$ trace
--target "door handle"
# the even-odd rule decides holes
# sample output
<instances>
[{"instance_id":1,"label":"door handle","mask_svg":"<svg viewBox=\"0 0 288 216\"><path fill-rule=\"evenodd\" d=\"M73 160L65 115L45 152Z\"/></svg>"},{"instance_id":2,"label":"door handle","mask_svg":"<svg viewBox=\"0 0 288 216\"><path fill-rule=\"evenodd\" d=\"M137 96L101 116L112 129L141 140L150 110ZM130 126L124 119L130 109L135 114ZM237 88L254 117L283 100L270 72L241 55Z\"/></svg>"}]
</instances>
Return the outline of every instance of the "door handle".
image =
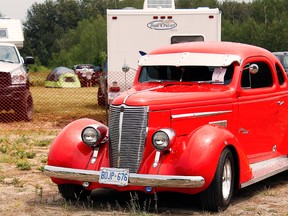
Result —
<instances>
[{"instance_id":1,"label":"door handle","mask_svg":"<svg viewBox=\"0 0 288 216\"><path fill-rule=\"evenodd\" d=\"M284 101L279 101L276 103L280 106L284 104Z\"/></svg>"}]
</instances>

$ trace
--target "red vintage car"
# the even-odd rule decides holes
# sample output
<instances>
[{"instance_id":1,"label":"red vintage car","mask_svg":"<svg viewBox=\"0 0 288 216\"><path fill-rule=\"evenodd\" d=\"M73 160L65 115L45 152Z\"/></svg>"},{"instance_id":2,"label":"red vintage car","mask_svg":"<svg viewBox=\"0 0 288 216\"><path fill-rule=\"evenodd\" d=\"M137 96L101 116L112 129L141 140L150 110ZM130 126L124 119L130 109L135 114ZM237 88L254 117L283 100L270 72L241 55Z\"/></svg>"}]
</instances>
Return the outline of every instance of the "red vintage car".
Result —
<instances>
[{"instance_id":1,"label":"red vintage car","mask_svg":"<svg viewBox=\"0 0 288 216\"><path fill-rule=\"evenodd\" d=\"M52 143L45 172L57 185L62 196L67 199L85 198L93 190L99 188L110 188L120 191L143 191L147 193L155 193L165 191L177 192L189 194L199 194L203 208L212 211L224 210L228 207L235 190L245 187L288 169L288 132L288 83L283 66L273 54L262 48L250 45L228 42L193 42L172 45L155 50L140 58L139 65L132 88L114 99L110 109L108 126L91 119L81 119L68 124Z\"/></svg>"}]
</instances>

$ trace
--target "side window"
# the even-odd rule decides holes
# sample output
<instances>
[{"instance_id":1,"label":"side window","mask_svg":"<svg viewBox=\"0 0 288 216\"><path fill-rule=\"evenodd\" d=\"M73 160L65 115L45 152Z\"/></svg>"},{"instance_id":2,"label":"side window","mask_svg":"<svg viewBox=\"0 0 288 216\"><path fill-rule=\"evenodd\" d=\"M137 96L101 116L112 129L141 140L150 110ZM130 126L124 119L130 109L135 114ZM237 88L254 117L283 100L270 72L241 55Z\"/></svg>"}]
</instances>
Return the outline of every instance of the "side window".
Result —
<instances>
[{"instance_id":1,"label":"side window","mask_svg":"<svg viewBox=\"0 0 288 216\"><path fill-rule=\"evenodd\" d=\"M258 88L271 87L273 84L272 74L270 69L268 65L264 62L250 62L252 63L246 65L243 70L242 72L241 83L241 87L244 88L252 88L250 89ZM249 66L253 66L251 65L256 65L258 66L258 70L251 70L250 71Z\"/></svg>"},{"instance_id":2,"label":"side window","mask_svg":"<svg viewBox=\"0 0 288 216\"><path fill-rule=\"evenodd\" d=\"M279 64L276 64L276 68L278 81L279 85L282 85L284 82L284 77L282 72L279 66L277 65Z\"/></svg>"}]
</instances>

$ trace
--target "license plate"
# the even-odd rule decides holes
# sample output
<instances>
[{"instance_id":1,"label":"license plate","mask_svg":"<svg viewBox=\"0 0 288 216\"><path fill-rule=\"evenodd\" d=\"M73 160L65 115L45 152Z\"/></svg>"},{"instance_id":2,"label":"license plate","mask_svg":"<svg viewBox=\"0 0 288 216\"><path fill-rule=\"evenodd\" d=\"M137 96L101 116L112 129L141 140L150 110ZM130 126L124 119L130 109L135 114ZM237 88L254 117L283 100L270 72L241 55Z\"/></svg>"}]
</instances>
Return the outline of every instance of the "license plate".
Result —
<instances>
[{"instance_id":1,"label":"license plate","mask_svg":"<svg viewBox=\"0 0 288 216\"><path fill-rule=\"evenodd\" d=\"M126 186L128 185L129 175L129 170L127 169L109 168L101 168L100 171L99 183L106 184L111 184L115 185Z\"/></svg>"}]
</instances>

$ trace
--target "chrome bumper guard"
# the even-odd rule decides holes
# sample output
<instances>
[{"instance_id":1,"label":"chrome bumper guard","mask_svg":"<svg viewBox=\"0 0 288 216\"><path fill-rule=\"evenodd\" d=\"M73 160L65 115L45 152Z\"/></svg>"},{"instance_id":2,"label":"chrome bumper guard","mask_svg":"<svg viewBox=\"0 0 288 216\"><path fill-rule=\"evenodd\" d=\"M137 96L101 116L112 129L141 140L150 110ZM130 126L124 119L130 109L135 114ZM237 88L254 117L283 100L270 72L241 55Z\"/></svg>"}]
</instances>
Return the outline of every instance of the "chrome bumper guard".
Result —
<instances>
[{"instance_id":1,"label":"chrome bumper guard","mask_svg":"<svg viewBox=\"0 0 288 216\"><path fill-rule=\"evenodd\" d=\"M204 186L205 181L202 176L185 176L159 175L141 174L129 173L129 186L144 186L159 187L182 188L199 188ZM100 171L77 169L68 168L45 165L44 170L44 174L51 177L69 180L83 181L92 182L99 182Z\"/></svg>"}]
</instances>

